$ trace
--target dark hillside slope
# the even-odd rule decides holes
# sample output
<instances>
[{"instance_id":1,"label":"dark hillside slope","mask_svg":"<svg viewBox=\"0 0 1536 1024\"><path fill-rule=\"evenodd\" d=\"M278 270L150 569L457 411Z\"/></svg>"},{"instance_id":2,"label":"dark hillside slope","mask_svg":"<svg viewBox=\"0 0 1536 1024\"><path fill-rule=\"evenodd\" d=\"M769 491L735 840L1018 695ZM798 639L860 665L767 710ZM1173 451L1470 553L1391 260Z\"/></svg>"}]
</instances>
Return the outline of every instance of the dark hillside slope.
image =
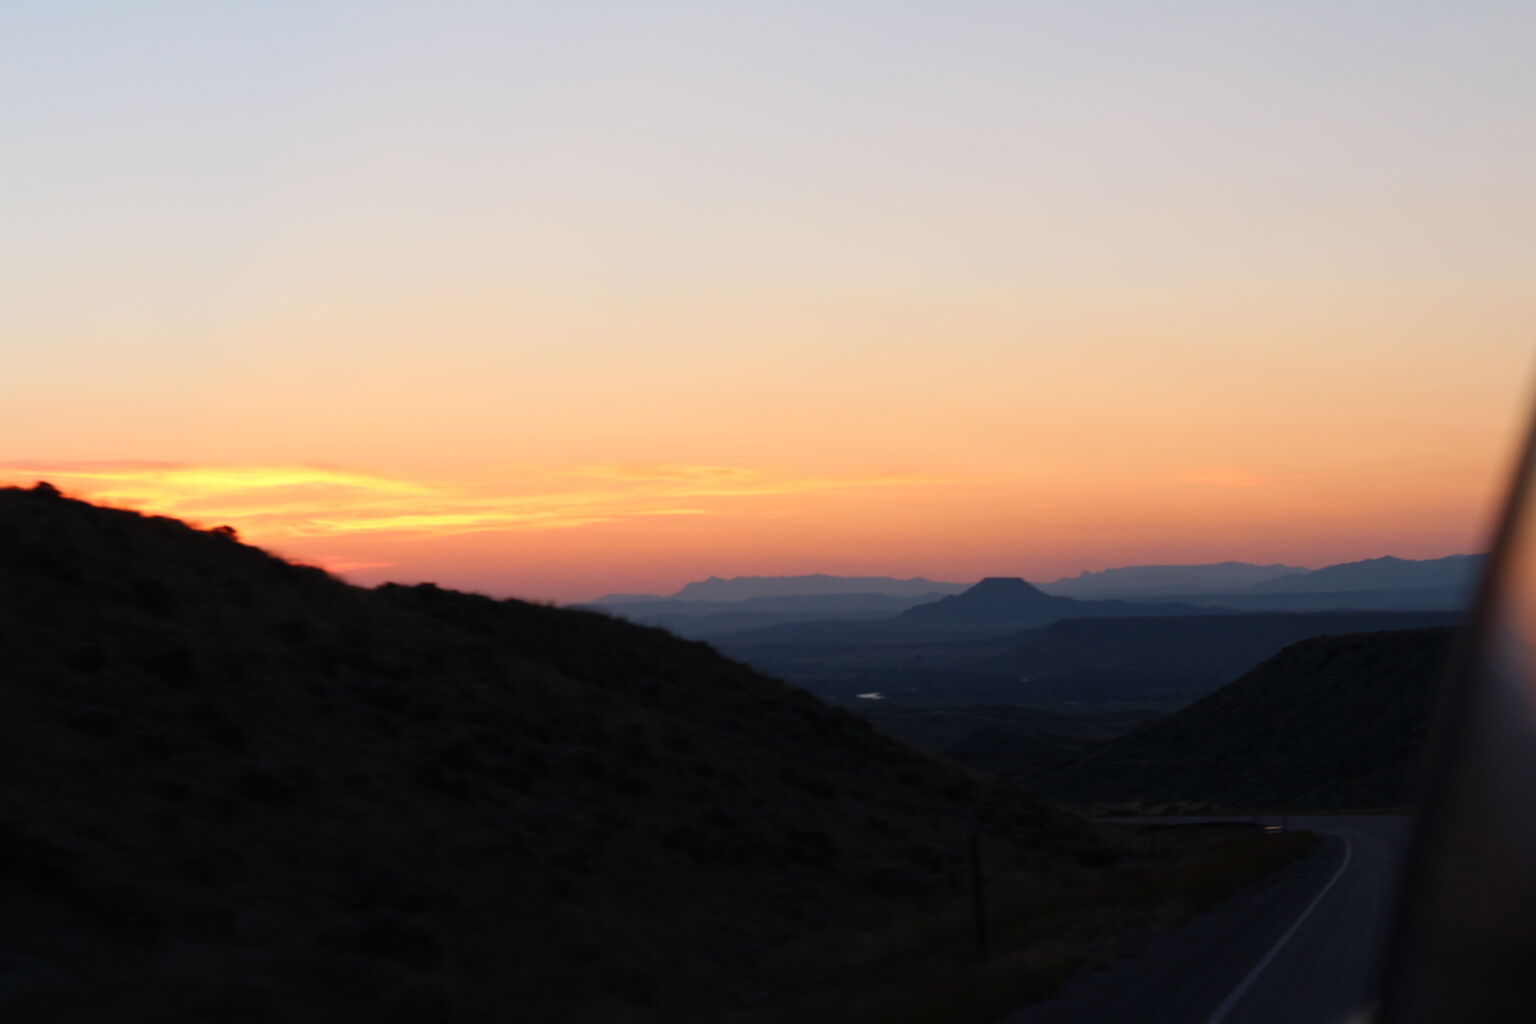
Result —
<instances>
[{"instance_id":1,"label":"dark hillside slope","mask_svg":"<svg viewBox=\"0 0 1536 1024\"><path fill-rule=\"evenodd\" d=\"M1202 805L1228 810L1387 807L1409 803L1435 691L1455 633L1451 627L1317 637L1288 647L1233 682L1175 714L1140 727L1089 756L1037 781L1043 792L1071 802L1104 806Z\"/></svg>"},{"instance_id":2,"label":"dark hillside slope","mask_svg":"<svg viewBox=\"0 0 1536 1024\"><path fill-rule=\"evenodd\" d=\"M922 905L957 882L965 832L977 822L992 844L1043 880L1118 854L1092 827L1016 791L993 787L877 734L862 721L692 643L609 618L422 587L362 590L240 544L231 534L70 500L42 488L0 490L0 900L8 924L0 948L0 1019L23 1021L543 1021L649 1019L670 1007L679 978L719 975L725 1002L753 982L752 965L782 941L880 921Z\"/></svg>"},{"instance_id":3,"label":"dark hillside slope","mask_svg":"<svg viewBox=\"0 0 1536 1024\"><path fill-rule=\"evenodd\" d=\"M1454 625L1462 618L1459 612L1330 611L1326 612L1235 613L1216 616L1153 616L1107 619L1068 619L1019 636L1016 644L997 663L1028 677L1030 690L1049 691L1056 697L1094 699L1094 689L1128 697L1158 686L1177 686L1200 694L1216 688L1288 645L1315 636Z\"/></svg>"}]
</instances>

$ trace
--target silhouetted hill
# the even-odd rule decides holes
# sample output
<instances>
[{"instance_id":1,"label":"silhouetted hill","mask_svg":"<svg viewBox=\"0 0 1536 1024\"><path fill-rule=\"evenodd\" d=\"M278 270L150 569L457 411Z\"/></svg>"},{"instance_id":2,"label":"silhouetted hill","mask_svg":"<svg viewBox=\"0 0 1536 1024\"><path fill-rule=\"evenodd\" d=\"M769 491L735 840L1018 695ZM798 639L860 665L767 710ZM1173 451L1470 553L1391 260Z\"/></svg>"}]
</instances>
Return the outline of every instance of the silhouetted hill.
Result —
<instances>
[{"instance_id":1,"label":"silhouetted hill","mask_svg":"<svg viewBox=\"0 0 1536 1024\"><path fill-rule=\"evenodd\" d=\"M1026 676L1029 689L1051 699L1114 700L1173 690L1196 695L1222 684L1288 645L1313 636L1453 625L1461 619L1458 612L1338 612L1233 614L1217 616L1150 616L1135 618L1067 619L1021 635L1018 643L998 660L999 665Z\"/></svg>"},{"instance_id":2,"label":"silhouetted hill","mask_svg":"<svg viewBox=\"0 0 1536 1024\"><path fill-rule=\"evenodd\" d=\"M1092 826L879 735L864 722L691 642L600 615L455 593L427 585L363 590L240 544L229 530L199 531L173 520L90 506L45 488L0 490L0 899L7 935L0 943L0 1018L18 1021L538 1021L647 1019L678 1013L680 982L730 1003L780 945L881 922L937 899L959 881L966 832L975 826L1043 886L1074 864L1118 856Z\"/></svg>"},{"instance_id":3,"label":"silhouetted hill","mask_svg":"<svg viewBox=\"0 0 1536 1024\"><path fill-rule=\"evenodd\" d=\"M1305 568L1279 564L1261 565L1230 561L1216 564L1192 565L1154 565L1113 568L1097 572L1086 572L1039 585L1041 590L1052 595L1079 598L1119 598L1149 596L1170 597L1223 593L1278 579L1308 572Z\"/></svg>"},{"instance_id":4,"label":"silhouetted hill","mask_svg":"<svg viewBox=\"0 0 1536 1024\"><path fill-rule=\"evenodd\" d=\"M960 593L909 609L900 616L905 621L925 623L979 623L1031 621L1043 616L1050 616L1066 604L1064 599L1053 598L1020 578L988 577Z\"/></svg>"},{"instance_id":5,"label":"silhouetted hill","mask_svg":"<svg viewBox=\"0 0 1536 1024\"><path fill-rule=\"evenodd\" d=\"M1352 592L1419 590L1438 590L1467 591L1474 585L1486 559L1484 554L1455 555L1433 560L1406 560L1390 556L1334 565L1297 576L1289 576L1257 584L1247 589L1255 593L1309 593L1336 594Z\"/></svg>"},{"instance_id":6,"label":"silhouetted hill","mask_svg":"<svg viewBox=\"0 0 1536 1024\"><path fill-rule=\"evenodd\" d=\"M1452 628L1436 628L1318 637L1292 645L1229 684L1179 712L1136 729L1076 763L1040 778L1037 783L1045 792L1075 803L1119 808L1205 807L1231 810L1388 807L1410 803L1435 691L1454 637Z\"/></svg>"},{"instance_id":7,"label":"silhouetted hill","mask_svg":"<svg viewBox=\"0 0 1536 1024\"><path fill-rule=\"evenodd\" d=\"M962 592L928 604L917 605L902 613L894 620L898 625L932 629L962 630L976 633L1042 625L1070 617L1110 617L1127 615L1144 616L1148 614L1148 605L1117 601L1081 601L1065 597L1054 597L1019 578L991 577ZM1209 614L1209 610L1188 605L1171 603L1158 608L1168 614Z\"/></svg>"}]
</instances>

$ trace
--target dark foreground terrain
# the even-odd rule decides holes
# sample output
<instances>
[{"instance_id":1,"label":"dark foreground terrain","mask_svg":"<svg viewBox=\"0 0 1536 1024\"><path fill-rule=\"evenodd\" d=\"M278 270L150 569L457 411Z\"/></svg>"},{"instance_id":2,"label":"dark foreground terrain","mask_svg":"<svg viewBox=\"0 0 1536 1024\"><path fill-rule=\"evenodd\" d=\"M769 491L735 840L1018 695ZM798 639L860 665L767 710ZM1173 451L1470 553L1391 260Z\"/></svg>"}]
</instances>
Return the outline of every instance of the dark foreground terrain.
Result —
<instances>
[{"instance_id":1,"label":"dark foreground terrain","mask_svg":"<svg viewBox=\"0 0 1536 1024\"><path fill-rule=\"evenodd\" d=\"M1391 935L1394 908L1410 833L1410 818L1384 815L1288 818L1289 824L1321 834L1323 842L1306 860L1247 889L1233 899L1175 932L1125 937L1118 958L1094 971L1082 972L1053 997L1007 1016L1000 1024L1355 1024L1376 1004L1378 977Z\"/></svg>"},{"instance_id":2,"label":"dark foreground terrain","mask_svg":"<svg viewBox=\"0 0 1536 1024\"><path fill-rule=\"evenodd\" d=\"M0 490L0 898L7 924L0 946L0 1019L14 1021L594 1021L719 1019L774 996L767 979L783 949L814 950L956 901L964 893L967 836L978 831L991 869L1040 894L1066 894L1139 855L1123 837L880 735L865 722L688 641L606 617L412 586L362 590L240 544L231 532L93 506L38 488Z\"/></svg>"}]
</instances>

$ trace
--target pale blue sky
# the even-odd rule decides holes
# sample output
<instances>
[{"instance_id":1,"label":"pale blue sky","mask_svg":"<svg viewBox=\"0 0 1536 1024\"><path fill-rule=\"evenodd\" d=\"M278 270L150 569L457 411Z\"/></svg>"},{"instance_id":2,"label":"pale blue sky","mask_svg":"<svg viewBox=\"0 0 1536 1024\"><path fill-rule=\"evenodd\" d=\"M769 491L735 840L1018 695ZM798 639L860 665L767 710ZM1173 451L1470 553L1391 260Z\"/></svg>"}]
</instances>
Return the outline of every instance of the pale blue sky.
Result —
<instances>
[{"instance_id":1,"label":"pale blue sky","mask_svg":"<svg viewBox=\"0 0 1536 1024\"><path fill-rule=\"evenodd\" d=\"M10 157L2 164L13 315L41 316L82 289L133 310L157 296L194 306L255 299L271 264L343 256L409 246L378 269L384 280L464 273L445 253L493 254L561 289L621 285L638 272L647 288L750 288L805 276L849 287L996 288L996 277L1075 264L1093 289L1165 254L1194 273L1267 272L1394 275L1521 274L1529 267L1528 196L1536 161L1529 106L1536 89L1536 5L1521 3L608 3L9 3L0 14L0 112Z\"/></svg>"}]
</instances>

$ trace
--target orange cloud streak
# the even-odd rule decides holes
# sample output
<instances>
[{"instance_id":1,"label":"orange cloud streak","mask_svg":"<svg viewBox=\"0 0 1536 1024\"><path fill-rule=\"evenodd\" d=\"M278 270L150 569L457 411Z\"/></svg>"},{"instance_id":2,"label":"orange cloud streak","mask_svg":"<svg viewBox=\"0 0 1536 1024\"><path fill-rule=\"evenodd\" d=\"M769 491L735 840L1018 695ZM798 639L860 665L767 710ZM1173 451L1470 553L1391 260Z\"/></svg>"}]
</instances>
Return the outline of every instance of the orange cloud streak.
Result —
<instances>
[{"instance_id":1,"label":"orange cloud streak","mask_svg":"<svg viewBox=\"0 0 1536 1024\"><path fill-rule=\"evenodd\" d=\"M369 534L436 536L491 531L566 529L637 517L711 515L711 501L851 490L935 481L924 478L886 475L857 478L780 477L763 470L715 466L582 466L569 469L518 466L511 480L492 484L428 483L318 466L207 466L146 462L112 462L0 463L0 479L18 484L46 478L66 491L96 501L207 523L228 523L257 539L276 540Z\"/></svg>"}]
</instances>

